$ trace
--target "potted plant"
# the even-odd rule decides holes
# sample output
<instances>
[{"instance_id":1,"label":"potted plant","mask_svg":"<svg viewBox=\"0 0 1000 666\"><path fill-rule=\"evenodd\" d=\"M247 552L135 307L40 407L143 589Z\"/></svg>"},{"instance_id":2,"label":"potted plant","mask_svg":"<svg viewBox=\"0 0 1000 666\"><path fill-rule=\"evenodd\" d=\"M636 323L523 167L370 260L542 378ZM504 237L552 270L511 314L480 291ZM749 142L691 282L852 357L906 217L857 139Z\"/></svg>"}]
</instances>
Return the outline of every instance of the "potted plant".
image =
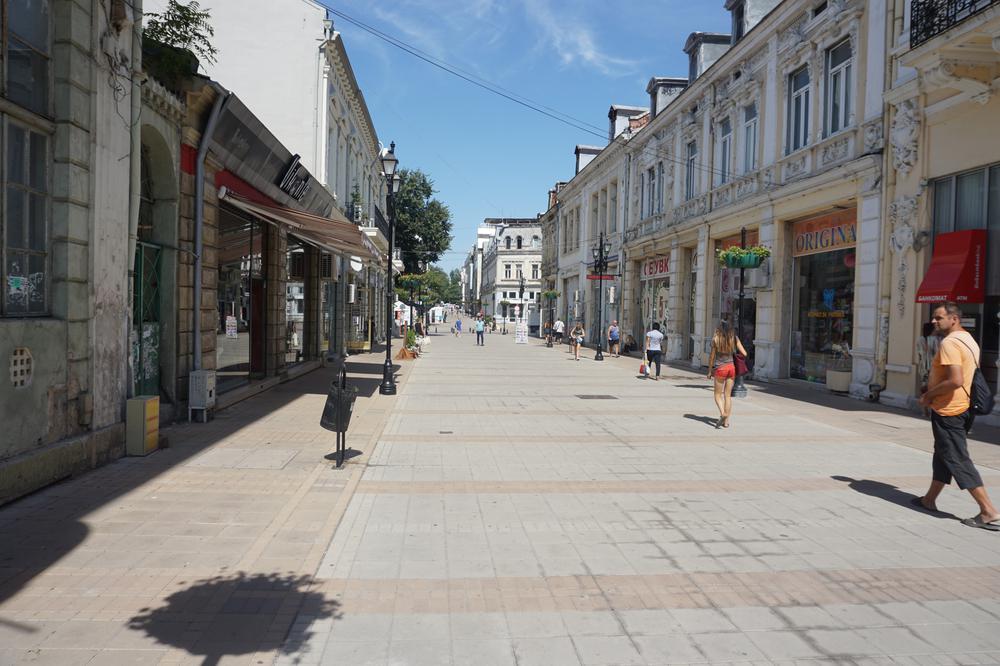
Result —
<instances>
[{"instance_id":1,"label":"potted plant","mask_svg":"<svg viewBox=\"0 0 1000 666\"><path fill-rule=\"evenodd\" d=\"M541 297L548 300L555 300L561 295L559 291L553 290L548 290L541 292Z\"/></svg>"},{"instance_id":2,"label":"potted plant","mask_svg":"<svg viewBox=\"0 0 1000 666\"><path fill-rule=\"evenodd\" d=\"M847 342L833 342L830 348L831 355L828 359L826 370L826 384L829 390L834 392L845 393L849 392L852 374L850 350Z\"/></svg>"},{"instance_id":3,"label":"potted plant","mask_svg":"<svg viewBox=\"0 0 1000 666\"><path fill-rule=\"evenodd\" d=\"M717 261L722 265L731 268L758 268L762 263L771 253L770 249L764 246L758 245L744 248L737 246L716 250Z\"/></svg>"}]
</instances>

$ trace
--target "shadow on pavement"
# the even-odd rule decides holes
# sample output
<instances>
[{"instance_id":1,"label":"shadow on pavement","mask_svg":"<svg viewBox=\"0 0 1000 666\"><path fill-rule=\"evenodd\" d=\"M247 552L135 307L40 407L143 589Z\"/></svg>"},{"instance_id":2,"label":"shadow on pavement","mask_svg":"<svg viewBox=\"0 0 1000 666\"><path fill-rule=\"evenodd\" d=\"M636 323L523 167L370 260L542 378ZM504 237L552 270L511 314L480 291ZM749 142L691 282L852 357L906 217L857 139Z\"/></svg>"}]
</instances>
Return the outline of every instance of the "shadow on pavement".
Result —
<instances>
[{"instance_id":1,"label":"shadow on pavement","mask_svg":"<svg viewBox=\"0 0 1000 666\"><path fill-rule=\"evenodd\" d=\"M862 494L881 499L935 518L959 520L955 515L941 511L931 511L915 505L914 501L919 497L908 492L901 491L898 487L882 482L867 479L859 480L839 475L834 475L830 477L836 481L846 482L851 489Z\"/></svg>"},{"instance_id":2,"label":"shadow on pavement","mask_svg":"<svg viewBox=\"0 0 1000 666\"><path fill-rule=\"evenodd\" d=\"M684 418L685 418L704 423L714 428L719 418L698 415L692 414L684 414Z\"/></svg>"},{"instance_id":3,"label":"shadow on pavement","mask_svg":"<svg viewBox=\"0 0 1000 666\"><path fill-rule=\"evenodd\" d=\"M314 622L328 618L340 619L339 602L312 590L310 577L273 574L240 574L199 580L167 597L162 607L142 609L139 614L129 620L128 628L142 631L159 643L182 649L190 654L204 657L202 664L208 666L218 664L224 657L279 650L283 654L302 654L308 651Z\"/></svg>"}]
</instances>

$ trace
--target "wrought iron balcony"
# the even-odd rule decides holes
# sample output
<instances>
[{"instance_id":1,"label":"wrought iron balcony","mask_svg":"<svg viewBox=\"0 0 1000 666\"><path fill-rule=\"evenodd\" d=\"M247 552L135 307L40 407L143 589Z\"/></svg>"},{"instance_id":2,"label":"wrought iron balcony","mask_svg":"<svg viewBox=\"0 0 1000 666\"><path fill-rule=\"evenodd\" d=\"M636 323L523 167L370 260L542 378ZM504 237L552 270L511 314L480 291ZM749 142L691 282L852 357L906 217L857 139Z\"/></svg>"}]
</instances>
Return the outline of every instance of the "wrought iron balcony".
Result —
<instances>
[{"instance_id":1,"label":"wrought iron balcony","mask_svg":"<svg viewBox=\"0 0 1000 666\"><path fill-rule=\"evenodd\" d=\"M389 225L382 212L376 205L374 208L374 218L368 220L363 224L366 226L377 228L382 234L384 238L388 239L390 234L389 229Z\"/></svg>"},{"instance_id":2,"label":"wrought iron balcony","mask_svg":"<svg viewBox=\"0 0 1000 666\"><path fill-rule=\"evenodd\" d=\"M913 48L946 31L970 17L1000 2L1000 0L911 0L910 48Z\"/></svg>"}]
</instances>

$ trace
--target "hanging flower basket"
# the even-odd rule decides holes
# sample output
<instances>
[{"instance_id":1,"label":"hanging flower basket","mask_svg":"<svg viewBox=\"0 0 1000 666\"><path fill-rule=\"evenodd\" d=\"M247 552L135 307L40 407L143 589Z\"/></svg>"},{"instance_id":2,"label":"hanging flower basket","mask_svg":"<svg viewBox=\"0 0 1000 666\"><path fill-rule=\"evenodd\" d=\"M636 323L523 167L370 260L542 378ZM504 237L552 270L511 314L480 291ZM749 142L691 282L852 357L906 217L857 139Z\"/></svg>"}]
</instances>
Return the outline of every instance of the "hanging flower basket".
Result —
<instances>
[{"instance_id":1,"label":"hanging flower basket","mask_svg":"<svg viewBox=\"0 0 1000 666\"><path fill-rule=\"evenodd\" d=\"M722 265L731 268L758 268L770 254L770 249L763 246L755 246L744 248L735 246L724 249L717 250L717 261Z\"/></svg>"}]
</instances>

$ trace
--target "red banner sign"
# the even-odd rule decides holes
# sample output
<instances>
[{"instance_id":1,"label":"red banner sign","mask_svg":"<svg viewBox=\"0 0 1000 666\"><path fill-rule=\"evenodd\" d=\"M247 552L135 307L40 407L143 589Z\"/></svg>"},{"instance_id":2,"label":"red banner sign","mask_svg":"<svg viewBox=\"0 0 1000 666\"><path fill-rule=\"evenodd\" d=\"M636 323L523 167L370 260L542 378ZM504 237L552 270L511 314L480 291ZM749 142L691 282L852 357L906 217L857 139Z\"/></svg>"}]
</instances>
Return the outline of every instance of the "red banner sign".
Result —
<instances>
[{"instance_id":1,"label":"red banner sign","mask_svg":"<svg viewBox=\"0 0 1000 666\"><path fill-rule=\"evenodd\" d=\"M641 279L645 280L665 278L669 276L669 256L660 256L649 259L642 264L641 271Z\"/></svg>"}]
</instances>

